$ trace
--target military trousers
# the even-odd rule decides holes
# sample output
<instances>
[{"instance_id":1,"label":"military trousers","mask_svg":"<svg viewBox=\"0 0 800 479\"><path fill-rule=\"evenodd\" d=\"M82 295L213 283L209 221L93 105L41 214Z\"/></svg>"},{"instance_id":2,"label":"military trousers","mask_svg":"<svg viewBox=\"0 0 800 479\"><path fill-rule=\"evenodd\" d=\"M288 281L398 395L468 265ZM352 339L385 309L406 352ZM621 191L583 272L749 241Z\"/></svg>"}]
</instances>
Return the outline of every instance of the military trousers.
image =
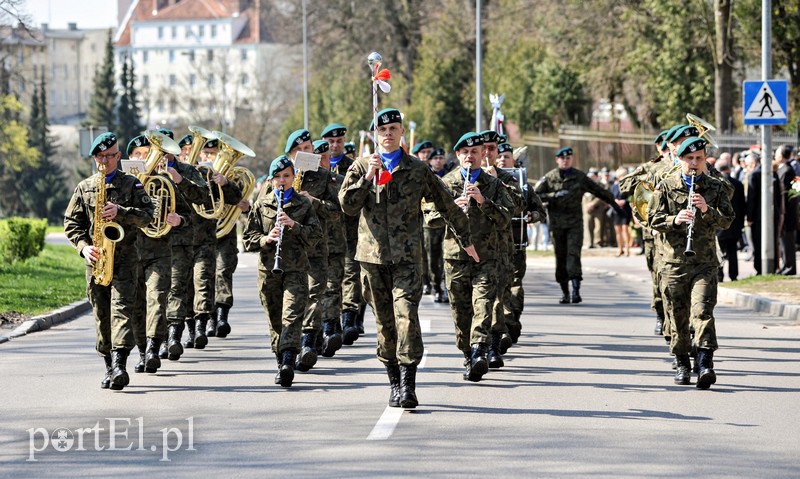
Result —
<instances>
[{"instance_id":1,"label":"military trousers","mask_svg":"<svg viewBox=\"0 0 800 479\"><path fill-rule=\"evenodd\" d=\"M445 275L447 286L450 296L450 305L454 320L456 335L456 344L459 350L465 353L469 353L471 344L483 344L487 342L487 336L491 327L495 302L497 298L497 279L498 273L497 262L493 260L482 260L478 263L471 261L452 260L448 259L445 262Z\"/></svg>"},{"instance_id":2,"label":"military trousers","mask_svg":"<svg viewBox=\"0 0 800 479\"><path fill-rule=\"evenodd\" d=\"M345 255L344 274L342 284L342 310L355 312L359 310L364 302L362 291L363 287L361 280L361 265L354 259L356 251L356 242L352 242L348 241Z\"/></svg>"},{"instance_id":3,"label":"military trousers","mask_svg":"<svg viewBox=\"0 0 800 479\"><path fill-rule=\"evenodd\" d=\"M135 313L133 317L132 326L136 344L142 351L145 347L147 337L162 340L166 339L167 331L167 309L171 278L171 251L167 250L164 255L157 257L140 259L137 264L137 279Z\"/></svg>"},{"instance_id":4,"label":"military trousers","mask_svg":"<svg viewBox=\"0 0 800 479\"><path fill-rule=\"evenodd\" d=\"M659 276L657 272L657 266L655 263L655 243L652 237L648 238L644 237L644 248L646 261L649 272L650 270L652 281L652 296L651 307L656 313L659 318L664 318L664 310L663 301Z\"/></svg>"},{"instance_id":5,"label":"military trousers","mask_svg":"<svg viewBox=\"0 0 800 479\"><path fill-rule=\"evenodd\" d=\"M216 252L215 304L224 305L230 308L233 304L233 275L238 265L238 253L237 234L235 229L231 233L218 240Z\"/></svg>"},{"instance_id":6,"label":"military trousers","mask_svg":"<svg viewBox=\"0 0 800 479\"><path fill-rule=\"evenodd\" d=\"M512 272L511 259L504 251L499 254L506 256L501 259L494 262L496 267L496 275L495 273L496 282L495 286L496 296L493 306L493 311L491 323L491 332L501 334L509 332L506 325L505 305L510 294L510 277Z\"/></svg>"},{"instance_id":7,"label":"military trousers","mask_svg":"<svg viewBox=\"0 0 800 479\"><path fill-rule=\"evenodd\" d=\"M99 355L104 356L109 354L113 350L123 350L130 351L134 345L134 339L132 331L132 318L135 313L136 275L135 261L125 260L118 256L115 260L111 284L107 286L95 285L91 266L86 267L87 296L93 310L96 328L96 349Z\"/></svg>"},{"instance_id":8,"label":"military trousers","mask_svg":"<svg viewBox=\"0 0 800 479\"><path fill-rule=\"evenodd\" d=\"M175 323L181 323L188 319L193 319L192 317L188 317L190 301L189 294L189 288L193 281L194 249L193 245L172 245L172 266L167 313L167 318L168 324Z\"/></svg>"},{"instance_id":9,"label":"military trousers","mask_svg":"<svg viewBox=\"0 0 800 479\"><path fill-rule=\"evenodd\" d=\"M216 243L195 245L194 250L193 273L193 286L194 290L193 299L193 304L194 316L203 315L209 315L213 312L215 303L216 265Z\"/></svg>"},{"instance_id":10,"label":"military trousers","mask_svg":"<svg viewBox=\"0 0 800 479\"><path fill-rule=\"evenodd\" d=\"M290 271L282 273L271 273L272 265L265 265L259 262L257 283L260 300L268 318L271 341L271 351L277 355L287 349L299 350L301 337L302 323L308 299L308 274L303 271Z\"/></svg>"},{"instance_id":11,"label":"military trousers","mask_svg":"<svg viewBox=\"0 0 800 479\"><path fill-rule=\"evenodd\" d=\"M323 257L312 257L308 258L310 266L308 273L308 299L302 325L303 332L321 331L322 325L322 314L324 306L324 297L327 285L327 278L328 260L327 255Z\"/></svg>"},{"instance_id":12,"label":"military trousers","mask_svg":"<svg viewBox=\"0 0 800 479\"><path fill-rule=\"evenodd\" d=\"M446 228L443 227L439 228L423 228L425 250L427 254L427 258L428 272L434 291L437 292L441 290L444 274L443 243Z\"/></svg>"},{"instance_id":13,"label":"military trousers","mask_svg":"<svg viewBox=\"0 0 800 479\"><path fill-rule=\"evenodd\" d=\"M361 267L365 298L372 308L376 318L377 340L377 356L382 363L390 365L418 365L423 356L424 348L418 313L419 303L422 296L422 264L402 263L390 265L381 265L362 262Z\"/></svg>"},{"instance_id":14,"label":"military trousers","mask_svg":"<svg viewBox=\"0 0 800 479\"><path fill-rule=\"evenodd\" d=\"M513 269L510 282L507 287L508 291L507 299L505 305L506 317L506 321L517 322L516 315L520 315L524 308L524 293L523 280L527 270L527 254L525 248L519 250L515 249L513 256Z\"/></svg>"},{"instance_id":15,"label":"military trousers","mask_svg":"<svg viewBox=\"0 0 800 479\"><path fill-rule=\"evenodd\" d=\"M695 330L694 345L699 348L714 350L718 348L713 311L717 301L718 267L715 263L687 265L662 264L661 275L664 286L664 306L669 312L668 316L672 331L670 345L671 353L677 355L690 353L692 346L690 326Z\"/></svg>"},{"instance_id":16,"label":"military trousers","mask_svg":"<svg viewBox=\"0 0 800 479\"><path fill-rule=\"evenodd\" d=\"M567 282L572 279L582 280L581 253L583 238L583 228L580 226L565 228L550 228L556 260L556 272L555 276L557 283Z\"/></svg>"},{"instance_id":17,"label":"military trousers","mask_svg":"<svg viewBox=\"0 0 800 479\"><path fill-rule=\"evenodd\" d=\"M323 320L339 319L342 311L342 284L344 275L345 261L345 254L329 254L328 259L327 282L326 288L323 299L323 305L321 315Z\"/></svg>"}]
</instances>

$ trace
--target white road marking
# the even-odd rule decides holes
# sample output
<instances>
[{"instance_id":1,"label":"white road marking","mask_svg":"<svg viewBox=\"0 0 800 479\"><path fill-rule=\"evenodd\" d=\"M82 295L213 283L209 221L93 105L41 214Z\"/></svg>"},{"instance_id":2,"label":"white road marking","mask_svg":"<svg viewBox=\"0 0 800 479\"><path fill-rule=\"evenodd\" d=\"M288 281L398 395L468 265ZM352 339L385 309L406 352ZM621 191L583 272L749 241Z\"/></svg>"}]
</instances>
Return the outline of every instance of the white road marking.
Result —
<instances>
[{"instance_id":1,"label":"white road marking","mask_svg":"<svg viewBox=\"0 0 800 479\"><path fill-rule=\"evenodd\" d=\"M426 363L428 351L426 348L424 351L423 357L420 362L418 366L418 369L420 369L424 368Z\"/></svg>"},{"instance_id":2,"label":"white road marking","mask_svg":"<svg viewBox=\"0 0 800 479\"><path fill-rule=\"evenodd\" d=\"M403 408L387 406L382 415L368 436L366 440L386 440L391 436L403 413Z\"/></svg>"},{"instance_id":3,"label":"white road marking","mask_svg":"<svg viewBox=\"0 0 800 479\"><path fill-rule=\"evenodd\" d=\"M429 333L431 330L431 320L427 319L422 319L420 320L420 324L421 332L424 333Z\"/></svg>"}]
</instances>

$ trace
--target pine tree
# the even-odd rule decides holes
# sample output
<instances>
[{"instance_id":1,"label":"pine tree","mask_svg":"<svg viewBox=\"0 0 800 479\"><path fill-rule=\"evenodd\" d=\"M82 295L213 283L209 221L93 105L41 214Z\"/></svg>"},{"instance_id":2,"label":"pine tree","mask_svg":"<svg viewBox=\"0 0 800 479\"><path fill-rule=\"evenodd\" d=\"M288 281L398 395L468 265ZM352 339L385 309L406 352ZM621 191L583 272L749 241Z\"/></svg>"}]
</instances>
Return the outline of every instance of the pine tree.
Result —
<instances>
[{"instance_id":1,"label":"pine tree","mask_svg":"<svg viewBox=\"0 0 800 479\"><path fill-rule=\"evenodd\" d=\"M143 127L139 120L139 111L137 103L135 85L135 77L131 60L128 56L122 64L122 71L120 77L120 84L122 89L122 93L117 110L118 128L116 132L120 140L120 144L124 145L142 131Z\"/></svg>"},{"instance_id":2,"label":"pine tree","mask_svg":"<svg viewBox=\"0 0 800 479\"><path fill-rule=\"evenodd\" d=\"M94 90L90 104L89 119L90 124L97 126L105 126L111 131L115 131L116 125L114 120L116 93L115 85L114 62L114 55L111 31L109 31L104 61L95 71L94 84Z\"/></svg>"}]
</instances>

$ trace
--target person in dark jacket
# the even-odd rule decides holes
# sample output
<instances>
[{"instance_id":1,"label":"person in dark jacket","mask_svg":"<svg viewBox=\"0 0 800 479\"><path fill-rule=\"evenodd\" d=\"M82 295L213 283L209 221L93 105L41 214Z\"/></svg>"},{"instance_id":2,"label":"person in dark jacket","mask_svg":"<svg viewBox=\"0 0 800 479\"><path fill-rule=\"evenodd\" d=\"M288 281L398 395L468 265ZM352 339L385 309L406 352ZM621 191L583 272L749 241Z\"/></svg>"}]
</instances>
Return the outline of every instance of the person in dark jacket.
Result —
<instances>
[{"instance_id":1,"label":"person in dark jacket","mask_svg":"<svg viewBox=\"0 0 800 479\"><path fill-rule=\"evenodd\" d=\"M720 172L734 187L734 194L731 201L735 216L733 221L728 229L718 232L717 237L724 256L728 263L728 275L731 281L736 281L738 278L738 243L742 234L747 207L743 184L731 175L731 165L726 161L720 160L715 165ZM720 265L719 278L721 282L723 278L723 266Z\"/></svg>"}]
</instances>

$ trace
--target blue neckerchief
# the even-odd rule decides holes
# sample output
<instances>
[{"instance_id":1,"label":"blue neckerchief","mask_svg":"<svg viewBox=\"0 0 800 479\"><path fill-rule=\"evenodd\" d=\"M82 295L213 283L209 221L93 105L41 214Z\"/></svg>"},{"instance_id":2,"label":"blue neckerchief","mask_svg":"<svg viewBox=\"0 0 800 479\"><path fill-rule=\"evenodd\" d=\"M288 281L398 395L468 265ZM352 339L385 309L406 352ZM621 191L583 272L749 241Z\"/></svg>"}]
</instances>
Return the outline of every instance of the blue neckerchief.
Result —
<instances>
[{"instance_id":1,"label":"blue neckerchief","mask_svg":"<svg viewBox=\"0 0 800 479\"><path fill-rule=\"evenodd\" d=\"M174 159L171 161L167 162L167 167L170 168L174 168L174 167L176 160Z\"/></svg>"},{"instance_id":2,"label":"blue neckerchief","mask_svg":"<svg viewBox=\"0 0 800 479\"><path fill-rule=\"evenodd\" d=\"M343 154L335 157L332 156L330 159L330 165L331 169L332 169L336 168L338 164L342 159L344 156Z\"/></svg>"},{"instance_id":3,"label":"blue neckerchief","mask_svg":"<svg viewBox=\"0 0 800 479\"><path fill-rule=\"evenodd\" d=\"M444 169L441 169L443 170L433 172L437 175L437 176L442 177L448 172Z\"/></svg>"},{"instance_id":4,"label":"blue neckerchief","mask_svg":"<svg viewBox=\"0 0 800 479\"><path fill-rule=\"evenodd\" d=\"M561 178L565 178L570 176L572 172L572 168L570 168L563 170L559 170L559 175L560 173Z\"/></svg>"},{"instance_id":5,"label":"blue neckerchief","mask_svg":"<svg viewBox=\"0 0 800 479\"><path fill-rule=\"evenodd\" d=\"M293 197L294 193L294 189L290 187L288 190L284 190L283 195L283 203L284 205L291 201ZM279 190L275 189L274 192L277 200L280 201L280 194Z\"/></svg>"},{"instance_id":6,"label":"blue neckerchief","mask_svg":"<svg viewBox=\"0 0 800 479\"><path fill-rule=\"evenodd\" d=\"M114 171L110 173L105 175L105 183L107 184L111 183L116 174L118 170L119 169L115 169Z\"/></svg>"},{"instance_id":7,"label":"blue neckerchief","mask_svg":"<svg viewBox=\"0 0 800 479\"><path fill-rule=\"evenodd\" d=\"M673 162L673 166L677 166L679 163L679 157L670 153L671 158L672 156Z\"/></svg>"},{"instance_id":8,"label":"blue neckerchief","mask_svg":"<svg viewBox=\"0 0 800 479\"><path fill-rule=\"evenodd\" d=\"M467 170L466 168L462 167L460 169L462 178L466 180L468 172L469 171L470 177L469 181L472 185L476 182L481 170L480 168L474 170Z\"/></svg>"},{"instance_id":9,"label":"blue neckerchief","mask_svg":"<svg viewBox=\"0 0 800 479\"><path fill-rule=\"evenodd\" d=\"M686 188L691 188L692 184L692 177L691 175L687 175L681 174L684 184L688 187ZM701 174L696 174L694 180L695 181L696 181L700 178Z\"/></svg>"},{"instance_id":10,"label":"blue neckerchief","mask_svg":"<svg viewBox=\"0 0 800 479\"><path fill-rule=\"evenodd\" d=\"M383 163L384 167L387 171L392 172L398 165L403 154L403 149L399 149L395 151L390 153L380 153L380 156Z\"/></svg>"}]
</instances>

